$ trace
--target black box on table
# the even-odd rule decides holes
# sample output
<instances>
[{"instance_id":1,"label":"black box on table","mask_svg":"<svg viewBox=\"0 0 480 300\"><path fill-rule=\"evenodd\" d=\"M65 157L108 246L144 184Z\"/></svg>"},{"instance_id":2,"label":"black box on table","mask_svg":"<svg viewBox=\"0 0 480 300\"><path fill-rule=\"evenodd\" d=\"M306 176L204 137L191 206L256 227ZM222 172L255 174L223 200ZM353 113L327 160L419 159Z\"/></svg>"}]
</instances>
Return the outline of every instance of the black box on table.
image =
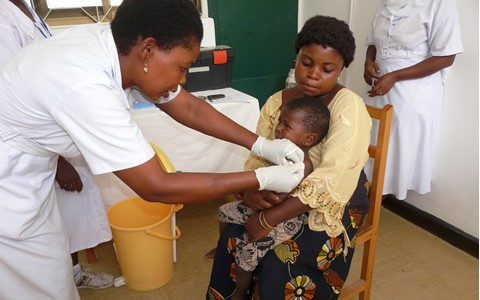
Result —
<instances>
[{"instance_id":1,"label":"black box on table","mask_svg":"<svg viewBox=\"0 0 480 300\"><path fill-rule=\"evenodd\" d=\"M184 87L187 91L192 92L207 90L226 88L231 86L231 82L234 58L234 50L230 46L220 45L219 46L213 47L201 48L199 55L194 63L187 72L187 81Z\"/></svg>"}]
</instances>

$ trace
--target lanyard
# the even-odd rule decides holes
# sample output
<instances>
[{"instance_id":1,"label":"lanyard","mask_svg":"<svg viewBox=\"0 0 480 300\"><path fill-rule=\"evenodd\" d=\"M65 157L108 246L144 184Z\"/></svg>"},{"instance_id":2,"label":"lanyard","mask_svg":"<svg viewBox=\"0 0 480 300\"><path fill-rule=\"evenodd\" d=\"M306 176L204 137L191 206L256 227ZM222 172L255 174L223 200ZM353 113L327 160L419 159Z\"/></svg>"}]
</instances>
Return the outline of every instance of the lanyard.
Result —
<instances>
[{"instance_id":1,"label":"lanyard","mask_svg":"<svg viewBox=\"0 0 480 300\"><path fill-rule=\"evenodd\" d=\"M52 35L44 21L43 22L42 18L39 17L34 19L36 19L36 22L34 22L35 26L42 34L45 38L51 37ZM40 22L41 28L39 25ZM47 35L48 33L48 37Z\"/></svg>"}]
</instances>

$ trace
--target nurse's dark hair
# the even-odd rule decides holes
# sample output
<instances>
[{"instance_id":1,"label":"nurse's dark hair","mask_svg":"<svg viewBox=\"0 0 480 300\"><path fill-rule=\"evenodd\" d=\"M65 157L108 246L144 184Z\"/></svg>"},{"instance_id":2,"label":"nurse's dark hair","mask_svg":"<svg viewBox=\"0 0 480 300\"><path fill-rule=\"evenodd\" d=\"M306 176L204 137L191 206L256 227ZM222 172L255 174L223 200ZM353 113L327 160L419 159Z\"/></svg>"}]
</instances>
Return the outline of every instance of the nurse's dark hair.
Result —
<instances>
[{"instance_id":1,"label":"nurse's dark hair","mask_svg":"<svg viewBox=\"0 0 480 300\"><path fill-rule=\"evenodd\" d=\"M333 17L317 15L308 19L301 30L298 34L295 41L295 48L297 55L303 46L314 44L322 45L324 47L329 47L335 49L342 57L344 61L344 67L348 67L353 60L356 46L355 45L355 40L353 34L346 23Z\"/></svg>"},{"instance_id":2,"label":"nurse's dark hair","mask_svg":"<svg viewBox=\"0 0 480 300\"><path fill-rule=\"evenodd\" d=\"M118 8L114 18L111 24L112 33L118 50L120 54L127 55L133 46L141 39L151 37L155 38L159 48L167 51L179 46L189 49L192 42L196 42L200 43L203 37L203 28L199 13L192 1L188 0L124 0Z\"/></svg>"},{"instance_id":3,"label":"nurse's dark hair","mask_svg":"<svg viewBox=\"0 0 480 300\"><path fill-rule=\"evenodd\" d=\"M318 133L319 137L317 143L321 141L327 134L329 129L330 117L330 113L328 108L320 101L315 97L300 97L292 100L287 103L284 109L291 110L300 110L304 111L304 115L303 124L308 131Z\"/></svg>"}]
</instances>

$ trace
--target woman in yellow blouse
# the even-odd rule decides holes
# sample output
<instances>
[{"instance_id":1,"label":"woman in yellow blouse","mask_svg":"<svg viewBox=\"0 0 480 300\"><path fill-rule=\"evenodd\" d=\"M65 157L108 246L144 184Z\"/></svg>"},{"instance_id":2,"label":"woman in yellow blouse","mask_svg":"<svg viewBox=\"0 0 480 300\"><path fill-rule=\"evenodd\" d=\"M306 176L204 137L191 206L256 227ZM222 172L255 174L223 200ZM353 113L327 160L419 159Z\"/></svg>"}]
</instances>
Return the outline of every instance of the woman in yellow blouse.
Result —
<instances>
[{"instance_id":1,"label":"woman in yellow blouse","mask_svg":"<svg viewBox=\"0 0 480 300\"><path fill-rule=\"evenodd\" d=\"M366 180L363 168L368 158L368 148L370 137L371 120L363 101L360 97L337 82L342 70L352 62L355 49L355 41L347 24L332 17L316 16L307 21L295 41L297 56L295 75L297 86L277 92L269 98L263 107L256 133L269 139L274 139L274 129L279 121L280 109L291 100L302 96L315 97L329 108L331 116L329 133L322 143L309 151L315 170L306 177L288 199L278 204L275 194L264 191L258 192L243 202L255 210L263 210L263 220L272 226L301 214L308 214L308 220L298 234L268 253L256 270L256 282L260 299L290 299L288 295L296 299L333 299L337 297L348 274L352 256L356 232L368 207L368 200L364 184ZM222 233L218 244L208 292L210 297L221 299L229 297L235 288L235 270L230 269L235 257L233 241L244 229L239 225L228 225ZM268 232L261 224L257 213L248 220L246 227L251 240L260 244ZM245 164L246 169L252 170L269 164L252 153Z\"/></svg>"}]
</instances>

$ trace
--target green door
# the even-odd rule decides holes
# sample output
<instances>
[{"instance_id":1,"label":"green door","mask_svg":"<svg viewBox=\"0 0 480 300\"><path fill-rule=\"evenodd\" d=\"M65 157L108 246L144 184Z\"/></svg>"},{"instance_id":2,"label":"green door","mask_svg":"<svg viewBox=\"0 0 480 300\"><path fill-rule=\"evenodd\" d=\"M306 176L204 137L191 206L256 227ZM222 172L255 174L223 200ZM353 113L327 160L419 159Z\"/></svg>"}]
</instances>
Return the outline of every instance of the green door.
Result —
<instances>
[{"instance_id":1,"label":"green door","mask_svg":"<svg viewBox=\"0 0 480 300\"><path fill-rule=\"evenodd\" d=\"M209 16L215 20L216 40L217 45L229 45L235 50L235 60L233 66L232 87L255 97L259 100L262 106L269 96L284 87L288 72L295 58L294 41L297 31L298 2L290 0L277 0L273 1L251 0L232 1L222 0L208 0Z\"/></svg>"}]
</instances>

